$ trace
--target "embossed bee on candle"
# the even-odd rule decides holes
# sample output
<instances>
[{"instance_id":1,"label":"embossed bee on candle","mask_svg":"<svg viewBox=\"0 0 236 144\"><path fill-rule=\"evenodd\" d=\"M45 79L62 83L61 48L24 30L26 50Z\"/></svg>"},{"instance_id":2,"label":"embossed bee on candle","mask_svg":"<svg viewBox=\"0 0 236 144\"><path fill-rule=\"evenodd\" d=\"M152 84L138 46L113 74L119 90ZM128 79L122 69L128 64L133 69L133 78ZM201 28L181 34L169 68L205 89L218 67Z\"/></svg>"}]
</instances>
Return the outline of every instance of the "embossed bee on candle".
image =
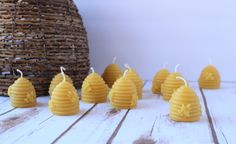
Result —
<instances>
[{"instance_id":1,"label":"embossed bee on candle","mask_svg":"<svg viewBox=\"0 0 236 144\"><path fill-rule=\"evenodd\" d=\"M219 73L216 67L211 64L211 62L209 62L210 64L208 66L203 69L201 73L198 81L199 85L200 88L209 89L218 89L220 88L221 78Z\"/></svg>"},{"instance_id":2,"label":"embossed bee on candle","mask_svg":"<svg viewBox=\"0 0 236 144\"><path fill-rule=\"evenodd\" d=\"M63 77L63 80L57 85L56 86L52 92L51 98L48 103L50 111L54 114L57 115L63 115L61 116L68 115L73 115L79 112L79 99L77 91L74 86L70 82L66 81L66 77L63 70L65 69L62 66L61 68L61 73Z\"/></svg>"},{"instance_id":3,"label":"embossed bee on candle","mask_svg":"<svg viewBox=\"0 0 236 144\"><path fill-rule=\"evenodd\" d=\"M18 72L21 74L21 77L16 80L8 89L8 94L10 97L11 105L14 107L22 108L27 107L32 107L36 105L36 92L34 87L32 83L27 79L23 77L23 73L18 68L17 71Z\"/></svg>"},{"instance_id":4,"label":"embossed bee on candle","mask_svg":"<svg viewBox=\"0 0 236 144\"><path fill-rule=\"evenodd\" d=\"M83 82L82 87L82 101L89 103L99 103L106 102L109 90L109 87L106 85L104 80L94 71L93 67L91 67L92 73L87 76Z\"/></svg>"},{"instance_id":5,"label":"embossed bee on candle","mask_svg":"<svg viewBox=\"0 0 236 144\"><path fill-rule=\"evenodd\" d=\"M201 108L201 106L198 97L192 88L189 87L186 80L184 78L180 77L176 77L176 79L181 80L183 81L185 85L184 85L179 88L173 93L171 98L170 101L170 118L175 121L184 122L189 122L198 121L200 118L202 113Z\"/></svg>"}]
</instances>

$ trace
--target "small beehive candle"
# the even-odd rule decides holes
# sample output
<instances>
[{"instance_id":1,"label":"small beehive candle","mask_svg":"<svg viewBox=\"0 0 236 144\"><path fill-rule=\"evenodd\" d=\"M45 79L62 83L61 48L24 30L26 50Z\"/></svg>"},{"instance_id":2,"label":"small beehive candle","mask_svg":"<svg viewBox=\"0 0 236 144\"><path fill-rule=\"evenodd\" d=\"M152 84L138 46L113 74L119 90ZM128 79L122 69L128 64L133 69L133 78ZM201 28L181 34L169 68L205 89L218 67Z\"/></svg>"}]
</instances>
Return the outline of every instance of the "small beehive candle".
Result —
<instances>
[{"instance_id":1,"label":"small beehive candle","mask_svg":"<svg viewBox=\"0 0 236 144\"><path fill-rule=\"evenodd\" d=\"M64 73L62 69L62 71L63 81L58 84L54 89L52 93L51 98L48 103L49 105L50 110L53 114L58 115L64 116L65 115L73 115L79 112L79 98L77 92L77 91L74 86L70 82L66 81L66 78Z\"/></svg>"},{"instance_id":2,"label":"small beehive candle","mask_svg":"<svg viewBox=\"0 0 236 144\"><path fill-rule=\"evenodd\" d=\"M165 67L164 65L163 69L159 70L154 77L152 83L152 92L155 94L161 94L161 86L164 82L169 74L170 74L169 72Z\"/></svg>"},{"instance_id":3,"label":"small beehive candle","mask_svg":"<svg viewBox=\"0 0 236 144\"><path fill-rule=\"evenodd\" d=\"M136 87L132 80L131 80L126 76L126 72L127 74L128 70L126 70L123 76L116 81L112 87L112 88L109 94L110 102L112 107L119 109L126 109L133 108L136 106L138 98Z\"/></svg>"},{"instance_id":4,"label":"small beehive candle","mask_svg":"<svg viewBox=\"0 0 236 144\"><path fill-rule=\"evenodd\" d=\"M138 73L127 64L125 64L125 66L128 70L127 74L126 72L126 77L127 77L134 82L135 85L137 90L138 98L140 99L142 98L142 94L143 82L139 75L138 74Z\"/></svg>"},{"instance_id":5,"label":"small beehive candle","mask_svg":"<svg viewBox=\"0 0 236 144\"><path fill-rule=\"evenodd\" d=\"M178 80L175 78L181 75L177 72L177 69L179 65L176 65L175 70L175 72L168 75L166 79L162 85L161 86L161 92L164 100L168 100L166 101L170 100L171 97L174 91L184 84L181 80Z\"/></svg>"},{"instance_id":6,"label":"small beehive candle","mask_svg":"<svg viewBox=\"0 0 236 144\"><path fill-rule=\"evenodd\" d=\"M190 122L197 121L200 119L201 115L201 106L198 97L195 93L193 89L188 86L186 80L185 80L181 77L177 77L177 79L180 79L184 81L185 85L177 89L173 94L171 99L170 100L170 118L175 121L184 122Z\"/></svg>"},{"instance_id":7,"label":"small beehive candle","mask_svg":"<svg viewBox=\"0 0 236 144\"><path fill-rule=\"evenodd\" d=\"M16 80L8 89L8 94L10 97L11 105L14 107L21 108L28 107L32 107L36 105L36 94L35 89L31 82L27 79L23 77L23 73L19 70L17 68L17 73L18 71L21 75L21 77Z\"/></svg>"},{"instance_id":8,"label":"small beehive candle","mask_svg":"<svg viewBox=\"0 0 236 144\"><path fill-rule=\"evenodd\" d=\"M104 80L96 73L95 72L93 68L91 66L92 73L86 77L84 81L83 80L82 89L82 101L89 103L99 103L106 102L107 98L107 97L109 90L108 86L106 85Z\"/></svg>"},{"instance_id":9,"label":"small beehive candle","mask_svg":"<svg viewBox=\"0 0 236 144\"><path fill-rule=\"evenodd\" d=\"M207 65L209 66L205 67L201 73L201 74L198 81L199 82L199 86L200 88L209 89L218 89L220 88L221 78L219 73L217 69L212 65Z\"/></svg>"},{"instance_id":10,"label":"small beehive candle","mask_svg":"<svg viewBox=\"0 0 236 144\"><path fill-rule=\"evenodd\" d=\"M55 77L54 75L54 78L53 78L49 87L49 92L48 90L50 96L51 94L52 96L52 92L53 90L56 86L57 85L64 80L63 79L62 73L58 73ZM73 82L71 78L67 75L65 74L66 81L71 82L69 83L73 84ZM64 67L60 67L61 71L64 70L66 69Z\"/></svg>"},{"instance_id":11,"label":"small beehive candle","mask_svg":"<svg viewBox=\"0 0 236 144\"><path fill-rule=\"evenodd\" d=\"M113 62L113 63L107 66L102 75L102 77L108 86L111 88L114 82L120 77L121 77L122 73L122 72L118 65L116 63L115 65L116 57L114 57Z\"/></svg>"}]
</instances>

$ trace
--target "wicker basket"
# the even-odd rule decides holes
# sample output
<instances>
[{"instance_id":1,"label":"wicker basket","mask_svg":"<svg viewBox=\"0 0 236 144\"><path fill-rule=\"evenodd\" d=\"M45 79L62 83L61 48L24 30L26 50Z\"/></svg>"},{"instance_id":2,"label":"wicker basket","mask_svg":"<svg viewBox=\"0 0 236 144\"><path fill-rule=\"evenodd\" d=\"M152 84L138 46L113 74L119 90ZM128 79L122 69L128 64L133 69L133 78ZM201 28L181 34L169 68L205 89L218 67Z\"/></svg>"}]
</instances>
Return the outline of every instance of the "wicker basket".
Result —
<instances>
[{"instance_id":1,"label":"wicker basket","mask_svg":"<svg viewBox=\"0 0 236 144\"><path fill-rule=\"evenodd\" d=\"M19 75L15 72L17 68L23 71L24 75L32 81L36 89L38 95L48 95L48 88L51 80L56 73L60 72L59 67L63 66L67 68L66 72L73 80L76 87L79 88L83 80L88 73L89 67L89 53L87 35L85 28L84 28L82 20L75 5L72 0L0 0L0 68L1 72L0 81L0 95L7 95L7 89Z\"/></svg>"}]
</instances>

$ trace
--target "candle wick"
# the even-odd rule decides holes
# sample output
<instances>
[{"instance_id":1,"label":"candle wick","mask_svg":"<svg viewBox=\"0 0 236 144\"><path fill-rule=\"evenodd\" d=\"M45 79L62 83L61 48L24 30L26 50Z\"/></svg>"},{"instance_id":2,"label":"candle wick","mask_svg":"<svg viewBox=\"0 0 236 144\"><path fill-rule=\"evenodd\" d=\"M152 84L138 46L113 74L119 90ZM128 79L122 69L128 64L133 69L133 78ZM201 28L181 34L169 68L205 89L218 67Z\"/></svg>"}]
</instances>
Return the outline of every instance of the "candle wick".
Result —
<instances>
[{"instance_id":1,"label":"candle wick","mask_svg":"<svg viewBox=\"0 0 236 144\"><path fill-rule=\"evenodd\" d=\"M117 57L115 56L113 59L112 63L115 64L116 62Z\"/></svg>"},{"instance_id":2,"label":"candle wick","mask_svg":"<svg viewBox=\"0 0 236 144\"><path fill-rule=\"evenodd\" d=\"M123 75L124 78L127 74L127 72L130 70L125 70L124 74Z\"/></svg>"},{"instance_id":3,"label":"candle wick","mask_svg":"<svg viewBox=\"0 0 236 144\"><path fill-rule=\"evenodd\" d=\"M60 68L62 76L63 76L63 81L65 81L66 80L64 72L66 69L65 68L61 66Z\"/></svg>"},{"instance_id":4,"label":"candle wick","mask_svg":"<svg viewBox=\"0 0 236 144\"><path fill-rule=\"evenodd\" d=\"M177 64L175 67L175 72L174 70L175 74L178 70L178 66L179 68L180 64Z\"/></svg>"},{"instance_id":5,"label":"candle wick","mask_svg":"<svg viewBox=\"0 0 236 144\"><path fill-rule=\"evenodd\" d=\"M124 65L127 69L131 69L131 67L127 64Z\"/></svg>"},{"instance_id":6,"label":"candle wick","mask_svg":"<svg viewBox=\"0 0 236 144\"><path fill-rule=\"evenodd\" d=\"M95 71L93 67L89 68L91 69L92 73L95 73Z\"/></svg>"},{"instance_id":7,"label":"candle wick","mask_svg":"<svg viewBox=\"0 0 236 144\"><path fill-rule=\"evenodd\" d=\"M182 80L187 88L188 84L186 80L182 77L178 77L180 76L176 77L176 79Z\"/></svg>"},{"instance_id":8,"label":"candle wick","mask_svg":"<svg viewBox=\"0 0 236 144\"><path fill-rule=\"evenodd\" d=\"M21 70L17 69L17 72L19 72L21 76L22 79L23 77L23 72Z\"/></svg>"}]
</instances>

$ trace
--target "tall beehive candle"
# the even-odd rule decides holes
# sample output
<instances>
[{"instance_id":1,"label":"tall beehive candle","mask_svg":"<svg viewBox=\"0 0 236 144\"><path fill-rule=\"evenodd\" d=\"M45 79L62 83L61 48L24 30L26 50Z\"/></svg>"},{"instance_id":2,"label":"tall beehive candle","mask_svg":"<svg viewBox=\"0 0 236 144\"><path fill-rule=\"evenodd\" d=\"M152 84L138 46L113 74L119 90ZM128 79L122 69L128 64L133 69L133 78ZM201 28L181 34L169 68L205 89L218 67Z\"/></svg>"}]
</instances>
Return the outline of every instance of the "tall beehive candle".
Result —
<instances>
[{"instance_id":1,"label":"tall beehive candle","mask_svg":"<svg viewBox=\"0 0 236 144\"><path fill-rule=\"evenodd\" d=\"M169 74L170 74L168 70L168 69L165 68L165 66L163 66L163 69L159 70L154 77L152 83L152 91L154 94L158 94L161 95L161 86L164 82Z\"/></svg>"},{"instance_id":2,"label":"tall beehive candle","mask_svg":"<svg viewBox=\"0 0 236 144\"><path fill-rule=\"evenodd\" d=\"M113 62L113 63L107 66L102 75L102 77L108 86L111 88L114 83L118 78L122 76L122 71L118 65L116 63L115 65L116 57L114 57Z\"/></svg>"},{"instance_id":3,"label":"tall beehive candle","mask_svg":"<svg viewBox=\"0 0 236 144\"><path fill-rule=\"evenodd\" d=\"M134 82L135 85L137 90L138 98L141 99L142 97L143 82L142 80L136 71L127 64L125 64L125 66L128 70L127 74L126 72L126 77L127 77Z\"/></svg>"},{"instance_id":4,"label":"tall beehive candle","mask_svg":"<svg viewBox=\"0 0 236 144\"><path fill-rule=\"evenodd\" d=\"M127 74L128 70L126 70L122 77L117 80L112 87L111 91L110 91L109 95L111 106L118 109L125 109L134 108L137 104L138 96L136 87L132 80L131 80L126 76L126 72Z\"/></svg>"},{"instance_id":5,"label":"tall beehive candle","mask_svg":"<svg viewBox=\"0 0 236 144\"><path fill-rule=\"evenodd\" d=\"M203 69L199 78L198 83L199 81L199 86L200 88L209 89L219 89L220 87L221 82L221 78L219 73L217 69L217 68L210 64L211 65L209 65Z\"/></svg>"},{"instance_id":6,"label":"tall beehive candle","mask_svg":"<svg viewBox=\"0 0 236 144\"><path fill-rule=\"evenodd\" d=\"M166 79L162 85L161 88L161 92L164 100L165 100L169 101L174 91L180 87L180 86L184 85L183 81L176 79L176 77L181 76L177 71L177 69L179 66L180 65L176 65L175 70L175 72L168 75Z\"/></svg>"},{"instance_id":7,"label":"tall beehive candle","mask_svg":"<svg viewBox=\"0 0 236 144\"><path fill-rule=\"evenodd\" d=\"M91 66L92 73L87 76L83 82L82 87L82 101L89 103L99 103L106 102L109 90L108 86L106 85L104 80L96 73L95 72L93 68Z\"/></svg>"},{"instance_id":8,"label":"tall beehive candle","mask_svg":"<svg viewBox=\"0 0 236 144\"><path fill-rule=\"evenodd\" d=\"M66 81L66 78L64 73L62 69L62 71L63 81L61 82L57 85L56 86L52 92L51 98L48 103L50 111L55 115L59 115L63 116L68 115L73 115L79 112L79 99L77 91L74 86L70 82Z\"/></svg>"},{"instance_id":9,"label":"tall beehive candle","mask_svg":"<svg viewBox=\"0 0 236 144\"><path fill-rule=\"evenodd\" d=\"M23 73L19 70L17 68L17 73L18 71L21 75L21 77L16 80L8 89L8 94L10 97L11 105L14 107L21 108L28 107L32 107L36 105L36 94L35 89L31 82L27 79L23 77Z\"/></svg>"},{"instance_id":10,"label":"tall beehive candle","mask_svg":"<svg viewBox=\"0 0 236 144\"><path fill-rule=\"evenodd\" d=\"M63 77L62 73L57 73L59 74L55 75L50 84L48 93L50 94L48 95L52 95L52 92L56 86L57 85L61 82L63 81ZM73 84L73 81L72 80L68 75L64 74L66 79L66 81L67 81L72 84ZM64 70L64 71L67 70L63 67L60 67L61 71Z\"/></svg>"},{"instance_id":11,"label":"tall beehive candle","mask_svg":"<svg viewBox=\"0 0 236 144\"><path fill-rule=\"evenodd\" d=\"M177 77L177 79L180 79L184 81L185 85L177 89L173 94L171 99L170 100L170 118L175 121L184 122L189 122L198 121L200 118L202 113L201 111L201 107L198 96L196 94L193 89L188 86L186 80L181 77Z\"/></svg>"}]
</instances>

